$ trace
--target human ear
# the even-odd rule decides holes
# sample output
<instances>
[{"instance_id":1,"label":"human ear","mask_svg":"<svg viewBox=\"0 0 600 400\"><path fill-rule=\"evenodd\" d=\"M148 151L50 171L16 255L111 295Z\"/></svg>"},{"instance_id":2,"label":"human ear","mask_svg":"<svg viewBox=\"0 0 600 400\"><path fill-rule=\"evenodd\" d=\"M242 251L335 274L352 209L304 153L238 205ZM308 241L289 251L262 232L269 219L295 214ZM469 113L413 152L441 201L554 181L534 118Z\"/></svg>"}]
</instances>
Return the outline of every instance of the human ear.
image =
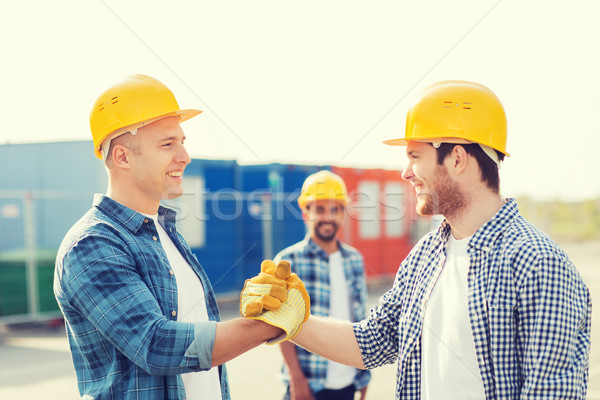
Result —
<instances>
[{"instance_id":1,"label":"human ear","mask_svg":"<svg viewBox=\"0 0 600 400\"><path fill-rule=\"evenodd\" d=\"M130 165L130 161L129 157L130 151L126 146L120 145L115 145L109 157L112 157L112 161L115 166L126 169L129 169Z\"/></svg>"},{"instance_id":2,"label":"human ear","mask_svg":"<svg viewBox=\"0 0 600 400\"><path fill-rule=\"evenodd\" d=\"M308 212L307 208L302 208L301 212L303 221L305 222L309 219L308 218L307 212Z\"/></svg>"},{"instance_id":3,"label":"human ear","mask_svg":"<svg viewBox=\"0 0 600 400\"><path fill-rule=\"evenodd\" d=\"M457 145L453 149L451 153L453 158L454 163L453 167L457 174L461 173L465 170L467 162L467 157L468 155L466 151L463 146Z\"/></svg>"}]
</instances>

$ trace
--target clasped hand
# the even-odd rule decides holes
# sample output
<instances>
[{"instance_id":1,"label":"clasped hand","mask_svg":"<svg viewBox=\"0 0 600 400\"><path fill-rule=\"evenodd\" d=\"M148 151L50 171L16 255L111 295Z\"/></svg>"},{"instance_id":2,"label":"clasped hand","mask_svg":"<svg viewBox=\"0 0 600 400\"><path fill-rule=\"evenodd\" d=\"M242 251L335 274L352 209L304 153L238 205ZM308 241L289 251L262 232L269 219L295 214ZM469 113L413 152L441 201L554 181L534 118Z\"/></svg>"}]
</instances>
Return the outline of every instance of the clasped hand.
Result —
<instances>
[{"instance_id":1,"label":"clasped hand","mask_svg":"<svg viewBox=\"0 0 600 400\"><path fill-rule=\"evenodd\" d=\"M303 283L297 275L291 272L290 262L282 260L276 264L271 260L264 260L261 264L261 272L256 276L246 281L240 297L240 312L243 317L251 319L257 319L282 329L286 332L279 337L266 342L270 344L275 344L293 338L299 331L303 322L307 320L310 314L310 300Z\"/></svg>"}]
</instances>

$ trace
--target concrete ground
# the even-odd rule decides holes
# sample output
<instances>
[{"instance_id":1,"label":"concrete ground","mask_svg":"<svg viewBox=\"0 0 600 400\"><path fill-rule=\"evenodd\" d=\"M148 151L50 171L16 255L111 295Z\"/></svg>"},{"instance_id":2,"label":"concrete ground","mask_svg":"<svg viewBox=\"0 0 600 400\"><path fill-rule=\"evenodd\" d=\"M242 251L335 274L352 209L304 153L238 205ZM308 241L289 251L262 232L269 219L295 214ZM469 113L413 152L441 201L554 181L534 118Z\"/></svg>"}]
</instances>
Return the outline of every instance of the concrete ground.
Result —
<instances>
[{"instance_id":1,"label":"concrete ground","mask_svg":"<svg viewBox=\"0 0 600 400\"><path fill-rule=\"evenodd\" d=\"M0 326L0 399L15 399L20 398L54 400L73 400L78 398L74 374L64 330L61 326L53 328L47 326L27 325L16 327ZM233 399L249 399L272 400L281 399L281 389L277 376L282 359L278 347L263 345L243 355L228 363L229 374ZM600 242L567 244L563 246L578 268L589 287L594 300L600 298ZM593 314L592 327L592 348L590 360L590 376L587 400L600 400L600 348L597 344L600 339L600 318L597 312ZM396 381L394 364L373 370L373 377L367 393L367 399L393 399ZM229 302L221 302L223 319L227 320L238 316L236 304ZM379 296L387 288L387 284L370 285L370 303L374 304Z\"/></svg>"}]
</instances>

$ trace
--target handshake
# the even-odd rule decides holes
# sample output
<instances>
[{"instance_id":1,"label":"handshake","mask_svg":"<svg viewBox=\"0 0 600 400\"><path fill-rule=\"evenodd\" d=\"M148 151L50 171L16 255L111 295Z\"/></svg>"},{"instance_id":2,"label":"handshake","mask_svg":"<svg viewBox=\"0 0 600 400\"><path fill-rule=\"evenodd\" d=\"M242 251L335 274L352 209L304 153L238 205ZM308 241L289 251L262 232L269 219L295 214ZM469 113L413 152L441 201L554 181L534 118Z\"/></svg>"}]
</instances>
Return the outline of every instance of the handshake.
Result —
<instances>
[{"instance_id":1,"label":"handshake","mask_svg":"<svg viewBox=\"0 0 600 400\"><path fill-rule=\"evenodd\" d=\"M276 344L294 337L299 331L303 322L307 320L310 314L310 299L302 281L295 273L291 273L290 263L286 261L275 262L270 260L264 260L261 264L261 272L256 276L246 281L240 297L240 313L244 318L261 320L266 323L284 330L284 334L267 342L269 344Z\"/></svg>"}]
</instances>

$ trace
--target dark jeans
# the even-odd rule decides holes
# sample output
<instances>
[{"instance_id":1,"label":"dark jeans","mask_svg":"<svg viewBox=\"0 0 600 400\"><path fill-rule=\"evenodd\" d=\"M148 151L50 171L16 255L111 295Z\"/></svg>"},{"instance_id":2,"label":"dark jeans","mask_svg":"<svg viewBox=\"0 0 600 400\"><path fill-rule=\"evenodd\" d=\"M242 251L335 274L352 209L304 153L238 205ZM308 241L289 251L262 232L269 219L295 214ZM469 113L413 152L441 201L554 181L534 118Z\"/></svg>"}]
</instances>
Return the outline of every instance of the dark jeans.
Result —
<instances>
[{"instance_id":1,"label":"dark jeans","mask_svg":"<svg viewBox=\"0 0 600 400\"><path fill-rule=\"evenodd\" d=\"M351 385L344 388L335 390L331 389L324 389L314 394L316 400L354 400L354 394L356 390L354 385ZM288 390L284 396L284 400L290 400L289 386Z\"/></svg>"}]
</instances>

